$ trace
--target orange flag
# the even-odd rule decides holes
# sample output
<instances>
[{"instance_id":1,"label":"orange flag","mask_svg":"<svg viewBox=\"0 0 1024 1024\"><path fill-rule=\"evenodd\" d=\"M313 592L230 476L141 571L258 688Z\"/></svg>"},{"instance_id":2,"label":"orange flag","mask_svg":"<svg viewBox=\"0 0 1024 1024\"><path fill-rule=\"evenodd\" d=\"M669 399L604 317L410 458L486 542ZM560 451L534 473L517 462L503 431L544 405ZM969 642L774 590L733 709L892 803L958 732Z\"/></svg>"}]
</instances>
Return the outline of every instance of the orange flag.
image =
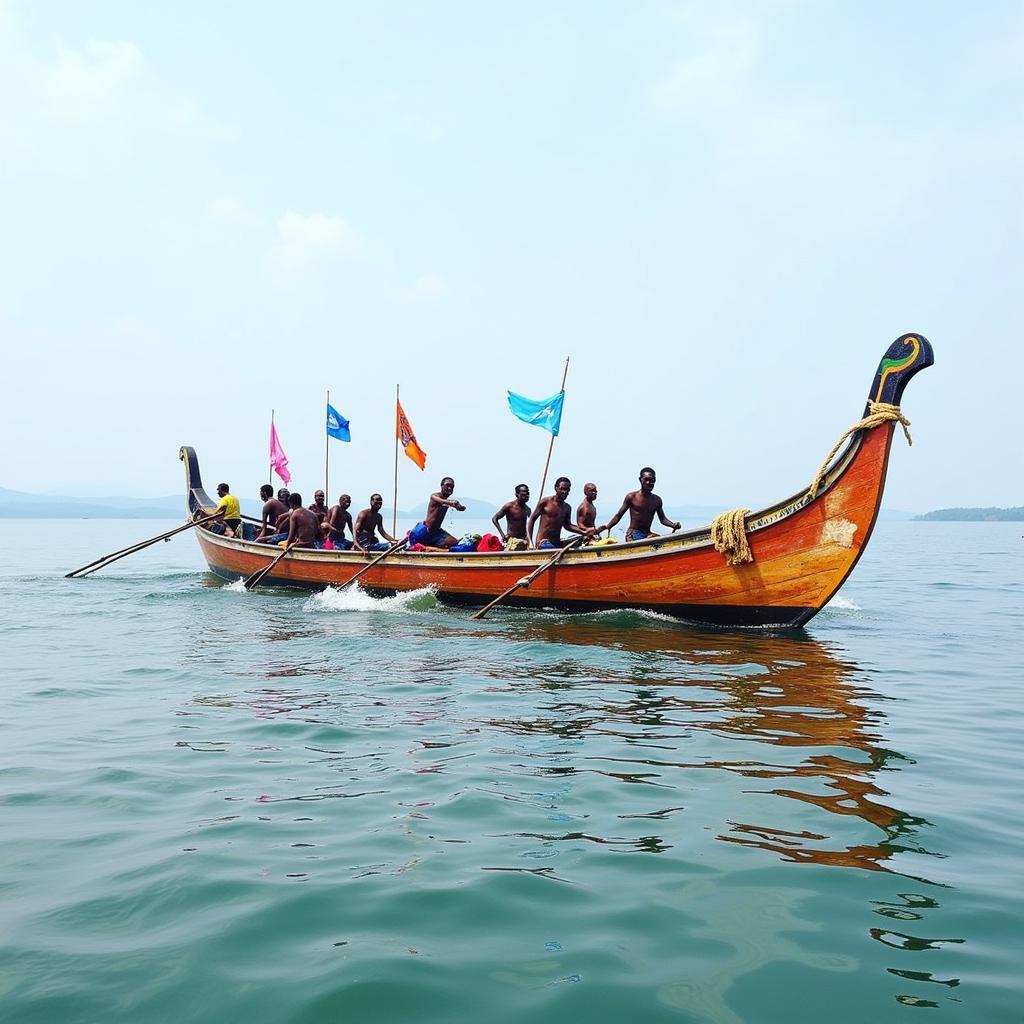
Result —
<instances>
[{"instance_id":1,"label":"orange flag","mask_svg":"<svg viewBox=\"0 0 1024 1024\"><path fill-rule=\"evenodd\" d=\"M418 443L400 402L396 400L396 436L404 447L405 454L424 471L427 456Z\"/></svg>"}]
</instances>

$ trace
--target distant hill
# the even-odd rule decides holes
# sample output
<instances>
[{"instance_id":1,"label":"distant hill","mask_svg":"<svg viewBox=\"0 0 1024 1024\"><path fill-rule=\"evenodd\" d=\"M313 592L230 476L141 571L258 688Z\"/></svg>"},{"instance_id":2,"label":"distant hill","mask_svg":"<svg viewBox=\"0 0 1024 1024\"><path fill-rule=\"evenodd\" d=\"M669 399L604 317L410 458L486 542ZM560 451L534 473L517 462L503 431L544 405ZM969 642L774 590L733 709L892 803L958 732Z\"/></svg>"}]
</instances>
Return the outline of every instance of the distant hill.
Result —
<instances>
[{"instance_id":1,"label":"distant hill","mask_svg":"<svg viewBox=\"0 0 1024 1024\"><path fill-rule=\"evenodd\" d=\"M184 519L185 509L183 494L146 498L121 496L81 497L40 495L0 488L0 519L21 518L65 519L72 518L129 519ZM241 504L244 514L259 515L259 504L243 498Z\"/></svg>"},{"instance_id":2,"label":"distant hill","mask_svg":"<svg viewBox=\"0 0 1024 1024\"><path fill-rule=\"evenodd\" d=\"M976 508L965 507L961 508L951 508L935 510L915 517L919 521L931 521L1020 522L1024 521L1024 507L999 508L995 507Z\"/></svg>"}]
</instances>

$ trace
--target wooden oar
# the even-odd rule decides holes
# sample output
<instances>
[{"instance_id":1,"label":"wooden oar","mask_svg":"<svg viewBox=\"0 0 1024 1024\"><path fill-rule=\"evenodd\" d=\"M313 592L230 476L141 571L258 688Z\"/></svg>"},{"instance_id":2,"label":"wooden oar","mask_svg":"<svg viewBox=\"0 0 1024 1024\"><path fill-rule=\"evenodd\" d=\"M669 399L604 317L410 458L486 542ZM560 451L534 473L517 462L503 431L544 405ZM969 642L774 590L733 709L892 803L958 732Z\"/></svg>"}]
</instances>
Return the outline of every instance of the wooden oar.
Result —
<instances>
[{"instance_id":1,"label":"wooden oar","mask_svg":"<svg viewBox=\"0 0 1024 1024\"><path fill-rule=\"evenodd\" d=\"M488 604L473 614L471 619L480 619L491 609L517 590L523 587L529 587L532 582L543 573L558 563L567 552L581 544L585 538L581 536L561 549L550 559L535 570L528 576L521 579Z\"/></svg>"},{"instance_id":2,"label":"wooden oar","mask_svg":"<svg viewBox=\"0 0 1024 1024\"><path fill-rule=\"evenodd\" d=\"M94 572L119 559L181 532L199 526L216 518L216 513L183 525L144 541L138 542L130 546L97 559L66 574L64 578L81 578Z\"/></svg>"},{"instance_id":3,"label":"wooden oar","mask_svg":"<svg viewBox=\"0 0 1024 1024\"><path fill-rule=\"evenodd\" d=\"M266 566L247 577L244 582L244 586L246 590L250 590L256 587L285 556L296 546L295 541L292 544L287 546Z\"/></svg>"},{"instance_id":4,"label":"wooden oar","mask_svg":"<svg viewBox=\"0 0 1024 1024\"><path fill-rule=\"evenodd\" d=\"M342 586L346 587L357 580L361 576L371 568L388 556L404 547L408 542L407 537L397 542L380 554L355 574Z\"/></svg>"}]
</instances>

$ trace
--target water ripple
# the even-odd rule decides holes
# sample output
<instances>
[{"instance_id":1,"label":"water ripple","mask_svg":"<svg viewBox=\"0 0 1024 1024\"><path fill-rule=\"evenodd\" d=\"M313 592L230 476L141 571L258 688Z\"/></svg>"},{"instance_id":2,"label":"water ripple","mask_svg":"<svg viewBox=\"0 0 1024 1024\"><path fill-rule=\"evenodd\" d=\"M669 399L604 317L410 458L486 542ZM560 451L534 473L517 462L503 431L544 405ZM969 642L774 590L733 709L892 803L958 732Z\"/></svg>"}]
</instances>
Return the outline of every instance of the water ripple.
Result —
<instances>
[{"instance_id":1,"label":"water ripple","mask_svg":"<svg viewBox=\"0 0 1024 1024\"><path fill-rule=\"evenodd\" d=\"M345 1020L610 1020L897 1019L926 1007L964 1012L970 1020L1012 1020L1023 995L1018 966L1020 825L1015 781L1024 767L1017 660L1021 555L1008 531L929 531L926 568L916 554L924 524L879 525L869 556L807 634L694 630L641 612L546 616L513 609L478 623L425 592L381 601L355 590L242 595L162 550L121 571L65 582L54 567L20 564L0 581L6 614L0 768L5 954L0 960L0 996L13 1021L250 1019L254 1022ZM58 559L41 541L32 558Z\"/></svg>"}]
</instances>

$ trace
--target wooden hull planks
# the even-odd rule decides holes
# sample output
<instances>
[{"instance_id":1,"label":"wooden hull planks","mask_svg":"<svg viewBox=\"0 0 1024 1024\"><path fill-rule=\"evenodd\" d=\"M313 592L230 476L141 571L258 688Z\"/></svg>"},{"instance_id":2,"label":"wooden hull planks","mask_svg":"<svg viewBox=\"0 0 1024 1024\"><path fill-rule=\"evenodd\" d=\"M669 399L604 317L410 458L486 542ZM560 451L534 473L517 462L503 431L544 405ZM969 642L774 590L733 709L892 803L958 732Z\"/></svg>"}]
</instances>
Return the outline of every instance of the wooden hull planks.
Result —
<instances>
[{"instance_id":1,"label":"wooden hull planks","mask_svg":"<svg viewBox=\"0 0 1024 1024\"><path fill-rule=\"evenodd\" d=\"M699 533L677 534L649 541L574 551L530 587L508 599L509 606L579 611L624 608L650 609L691 621L719 625L796 626L803 624L830 599L852 569L871 533L880 500L893 428L891 424L873 431L859 443L839 479L804 507L748 534L754 562L730 567L707 539L701 544ZM478 607L502 592L551 556L546 552L437 554L401 552L363 574L359 584L369 592L383 595L432 587L441 601ZM299 550L280 563L263 584L321 589L342 586L367 562L366 556L349 553ZM204 530L197 532L204 557L213 572L226 579L243 578L267 565L278 549L224 538Z\"/></svg>"}]
</instances>

